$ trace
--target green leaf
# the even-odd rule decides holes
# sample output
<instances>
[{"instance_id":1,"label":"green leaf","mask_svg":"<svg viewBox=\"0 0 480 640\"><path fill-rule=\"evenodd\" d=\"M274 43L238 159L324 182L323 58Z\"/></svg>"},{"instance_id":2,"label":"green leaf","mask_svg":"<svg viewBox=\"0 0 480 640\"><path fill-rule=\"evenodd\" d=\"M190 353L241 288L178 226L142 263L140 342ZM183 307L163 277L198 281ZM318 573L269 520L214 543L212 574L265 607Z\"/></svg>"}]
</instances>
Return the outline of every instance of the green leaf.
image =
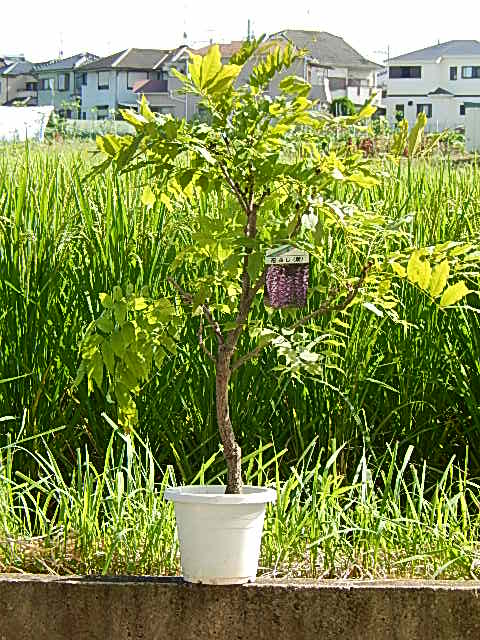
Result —
<instances>
[{"instance_id":1,"label":"green leaf","mask_svg":"<svg viewBox=\"0 0 480 640\"><path fill-rule=\"evenodd\" d=\"M252 282L256 279L259 274L260 269L263 264L264 260L264 256L261 252L257 251L250 254L248 260L248 273Z\"/></svg>"},{"instance_id":2,"label":"green leaf","mask_svg":"<svg viewBox=\"0 0 480 640\"><path fill-rule=\"evenodd\" d=\"M425 250L415 250L411 256L407 266L407 275L410 282L418 284L422 289L427 289L431 278L431 269L430 264L425 255Z\"/></svg>"},{"instance_id":3,"label":"green leaf","mask_svg":"<svg viewBox=\"0 0 480 640\"><path fill-rule=\"evenodd\" d=\"M123 296L123 292L121 287L117 285L113 289L113 299L116 303L117 302L121 300Z\"/></svg>"},{"instance_id":4,"label":"green leaf","mask_svg":"<svg viewBox=\"0 0 480 640\"><path fill-rule=\"evenodd\" d=\"M85 376L87 372L86 364L84 360L83 359L77 371L76 377L74 381L74 386L79 386Z\"/></svg>"},{"instance_id":5,"label":"green leaf","mask_svg":"<svg viewBox=\"0 0 480 640\"><path fill-rule=\"evenodd\" d=\"M231 64L229 65L225 65L212 83L208 86L208 93L214 96L225 93L238 76L241 70L241 66Z\"/></svg>"},{"instance_id":6,"label":"green leaf","mask_svg":"<svg viewBox=\"0 0 480 640\"><path fill-rule=\"evenodd\" d=\"M125 322L127 313L127 306L125 302L121 301L115 303L113 308L114 314L115 319L118 324L121 325Z\"/></svg>"},{"instance_id":7,"label":"green leaf","mask_svg":"<svg viewBox=\"0 0 480 640\"><path fill-rule=\"evenodd\" d=\"M104 364L109 372L112 376L114 375L115 365L115 359L113 350L110 342L107 341L102 344L101 349Z\"/></svg>"},{"instance_id":8,"label":"green leaf","mask_svg":"<svg viewBox=\"0 0 480 640\"><path fill-rule=\"evenodd\" d=\"M154 194L150 186L146 186L143 190L141 198L141 202L150 209L155 203L156 199Z\"/></svg>"},{"instance_id":9,"label":"green leaf","mask_svg":"<svg viewBox=\"0 0 480 640\"><path fill-rule=\"evenodd\" d=\"M298 95L306 97L309 95L311 89L311 85L302 78L297 76L288 76L281 81L279 85L283 93L292 94Z\"/></svg>"},{"instance_id":10,"label":"green leaf","mask_svg":"<svg viewBox=\"0 0 480 640\"><path fill-rule=\"evenodd\" d=\"M458 302L469 293L471 292L467 287L463 280L448 287L444 292L441 298L440 303L440 307L445 307L454 305Z\"/></svg>"},{"instance_id":11,"label":"green leaf","mask_svg":"<svg viewBox=\"0 0 480 640\"><path fill-rule=\"evenodd\" d=\"M109 332L113 331L114 326L113 322L109 316L107 316L101 315L95 322L97 327L102 331L106 333L111 333Z\"/></svg>"},{"instance_id":12,"label":"green leaf","mask_svg":"<svg viewBox=\"0 0 480 640\"><path fill-rule=\"evenodd\" d=\"M100 293L99 296L101 304L105 309L111 309L113 306L113 302L112 298L109 294L105 293Z\"/></svg>"},{"instance_id":13,"label":"green leaf","mask_svg":"<svg viewBox=\"0 0 480 640\"><path fill-rule=\"evenodd\" d=\"M97 351L93 356L91 360L88 364L88 372L89 388L93 390L91 384L92 379L95 383L100 390L102 386L103 376L103 360L100 352Z\"/></svg>"},{"instance_id":14,"label":"green leaf","mask_svg":"<svg viewBox=\"0 0 480 640\"><path fill-rule=\"evenodd\" d=\"M155 114L151 111L147 100L145 96L146 95L142 95L139 111L141 116L145 118L147 122L155 122L156 118Z\"/></svg>"},{"instance_id":15,"label":"green leaf","mask_svg":"<svg viewBox=\"0 0 480 640\"><path fill-rule=\"evenodd\" d=\"M440 295L446 286L449 275L449 271L450 269L448 261L449 260L445 260L435 266L433 270L429 286L430 293L434 298Z\"/></svg>"}]
</instances>

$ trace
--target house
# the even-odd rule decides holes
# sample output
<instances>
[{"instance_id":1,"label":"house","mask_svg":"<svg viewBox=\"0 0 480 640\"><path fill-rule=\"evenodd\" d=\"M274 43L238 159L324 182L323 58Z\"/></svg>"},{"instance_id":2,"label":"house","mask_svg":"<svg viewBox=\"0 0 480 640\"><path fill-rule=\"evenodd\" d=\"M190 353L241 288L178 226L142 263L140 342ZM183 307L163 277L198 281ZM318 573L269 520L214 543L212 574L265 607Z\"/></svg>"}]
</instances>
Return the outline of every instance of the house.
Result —
<instances>
[{"instance_id":1,"label":"house","mask_svg":"<svg viewBox=\"0 0 480 640\"><path fill-rule=\"evenodd\" d=\"M33 64L22 57L15 59L8 57L3 57L2 62L3 66L0 69L0 105L5 106L9 106L19 104L25 106L35 106L37 103L37 81L33 71Z\"/></svg>"},{"instance_id":2,"label":"house","mask_svg":"<svg viewBox=\"0 0 480 640\"><path fill-rule=\"evenodd\" d=\"M40 63L34 65L34 71L38 79L38 106L52 105L57 113L68 118L78 118L80 113L79 105L81 97L81 89L86 80L86 76L82 66L99 58L93 54L84 52L67 58Z\"/></svg>"},{"instance_id":3,"label":"house","mask_svg":"<svg viewBox=\"0 0 480 640\"><path fill-rule=\"evenodd\" d=\"M171 69L175 68L185 74L190 54L187 46L181 46L168 52L161 61L159 69L161 70L163 81L147 79L138 81L133 88L138 101L143 94L147 99L151 110L157 113L170 113L179 118L190 118L196 113L199 100L195 96L179 95L178 91L181 87L181 83L176 77L171 74Z\"/></svg>"},{"instance_id":4,"label":"house","mask_svg":"<svg viewBox=\"0 0 480 640\"><path fill-rule=\"evenodd\" d=\"M298 75L308 81L312 86L310 97L318 99L323 103L328 103L337 98L347 97L357 106L362 105L375 94L374 103L379 104L381 100L381 91L378 87L377 80L377 73L381 71L381 66L366 59L340 37L323 31L292 30L288 29L271 35L268 39L279 43L291 41L298 49L304 49L308 52L305 58L280 75L278 82L287 75Z\"/></svg>"},{"instance_id":5,"label":"house","mask_svg":"<svg viewBox=\"0 0 480 640\"><path fill-rule=\"evenodd\" d=\"M111 117L119 108L136 108L142 94L148 95L152 110L159 112L172 112L183 111L184 97L174 97L170 86L169 69L174 66L184 72L187 55L187 47L180 47L173 50L131 48L97 60L84 66L83 70L86 74L86 83L82 88L82 118L99 120Z\"/></svg>"},{"instance_id":6,"label":"house","mask_svg":"<svg viewBox=\"0 0 480 640\"><path fill-rule=\"evenodd\" d=\"M476 40L453 40L392 58L388 62L388 75L386 104L387 108L387 117L392 125L401 118L407 119L410 124L414 123L419 113L424 112L427 117L427 130L438 131L448 128L463 127L465 122L465 103L480 103L480 42Z\"/></svg>"}]
</instances>

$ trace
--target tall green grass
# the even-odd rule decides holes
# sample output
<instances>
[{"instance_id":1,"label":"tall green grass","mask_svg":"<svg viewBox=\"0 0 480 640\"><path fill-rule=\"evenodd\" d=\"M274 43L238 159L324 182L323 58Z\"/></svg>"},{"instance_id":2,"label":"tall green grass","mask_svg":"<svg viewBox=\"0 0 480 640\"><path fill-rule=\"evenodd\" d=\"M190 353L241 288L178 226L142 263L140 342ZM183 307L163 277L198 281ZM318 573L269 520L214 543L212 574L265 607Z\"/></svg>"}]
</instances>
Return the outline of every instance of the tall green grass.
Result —
<instances>
[{"instance_id":1,"label":"tall green grass","mask_svg":"<svg viewBox=\"0 0 480 640\"><path fill-rule=\"evenodd\" d=\"M28 475L37 473L38 434L48 432L45 441L62 471L69 472L76 465L76 449L87 446L90 458L97 467L106 459L112 432L101 416L102 411L113 414L99 394L88 397L84 386L76 390L72 384L78 364L78 343L86 326L98 312L98 294L119 283L149 284L155 295L167 292L165 274L177 250L189 240L189 211L179 212L185 221L174 234L167 225L163 205L158 203L148 211L138 197L149 176L143 171L119 177L109 174L87 183L81 181L91 160L85 148L47 149L32 147L1 148L0 167L0 413L0 444L11 438L29 438L26 452L17 451L14 465ZM429 484L451 459L468 460L472 477L480 474L480 419L479 318L476 310L434 311L418 290L406 286L400 290L401 312L412 328L390 324L358 306L346 318L346 346L338 349L343 371L328 369L323 379L296 380L276 377L274 353L265 353L259 362L238 371L231 396L233 420L245 453L257 450L262 443L274 442L280 450L286 449L278 468L282 478L288 477L290 465L296 465L313 439L328 453L334 439L342 448L336 461L338 472L352 482L364 449L379 468L386 451L397 447L399 457L411 450L415 462L429 461ZM158 465L174 464L178 479L186 482L197 474L199 466L217 451L218 441L214 410L214 382L212 369L197 346L194 324L185 328L178 355L170 359L145 387L139 400L140 436L147 441ZM379 186L360 195L350 192L337 194L399 219L411 214L409 242L424 244L479 235L480 184L476 165L453 166L448 160L431 164L403 165ZM400 248L408 241L399 236L390 248ZM224 468L218 456L213 464L216 474ZM199 201L200 209L216 204Z\"/></svg>"},{"instance_id":2,"label":"tall green grass","mask_svg":"<svg viewBox=\"0 0 480 640\"><path fill-rule=\"evenodd\" d=\"M283 481L279 470L287 451L275 451L272 445L264 445L244 459L244 476L250 484L270 484L277 492L277 504L268 506L261 554L260 573L271 577L356 578L387 577L480 578L480 520L479 485L468 477L466 459L459 465L449 462L431 487L426 486L427 466L411 464L413 446L401 456L397 447L385 451L381 465L363 451L351 481L347 482L338 468L343 449L333 444L333 453L327 454L316 437L309 445ZM135 436L126 436L110 422L112 432L103 464L99 467L93 464L87 448L77 450L75 464L69 472L62 472L50 448L29 453L40 472L35 478L14 470L16 456L23 456L24 443L12 442L0 450L0 571L24 571L59 574L80 573L160 574L175 575L180 572L178 546L172 505L163 500L164 488L180 479L171 466L160 471L148 446ZM218 451L199 468L193 482L216 482L215 461L222 454Z\"/></svg>"}]
</instances>

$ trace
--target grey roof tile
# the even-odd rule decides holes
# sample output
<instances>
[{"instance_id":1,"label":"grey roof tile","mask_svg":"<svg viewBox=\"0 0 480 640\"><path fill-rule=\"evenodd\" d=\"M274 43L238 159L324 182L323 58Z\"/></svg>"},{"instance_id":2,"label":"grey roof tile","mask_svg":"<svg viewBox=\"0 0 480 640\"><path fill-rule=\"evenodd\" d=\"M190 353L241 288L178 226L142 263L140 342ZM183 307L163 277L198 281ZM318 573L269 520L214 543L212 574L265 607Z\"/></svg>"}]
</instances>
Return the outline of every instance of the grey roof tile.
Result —
<instances>
[{"instance_id":1,"label":"grey roof tile","mask_svg":"<svg viewBox=\"0 0 480 640\"><path fill-rule=\"evenodd\" d=\"M71 70L83 65L83 63L93 61L99 57L87 52L84 52L62 59L43 62L34 64L34 71L37 73L41 73L45 71L52 71Z\"/></svg>"},{"instance_id":2,"label":"grey roof tile","mask_svg":"<svg viewBox=\"0 0 480 640\"><path fill-rule=\"evenodd\" d=\"M389 63L405 62L428 61L433 61L440 57L446 57L467 56L476 55L480 56L480 42L476 40L453 40L446 42L404 54L390 59Z\"/></svg>"},{"instance_id":3,"label":"grey roof tile","mask_svg":"<svg viewBox=\"0 0 480 640\"><path fill-rule=\"evenodd\" d=\"M116 69L124 69L137 70L152 69L157 66L160 61L170 54L170 50L148 49L131 48L124 50L82 66L85 71Z\"/></svg>"},{"instance_id":4,"label":"grey roof tile","mask_svg":"<svg viewBox=\"0 0 480 640\"><path fill-rule=\"evenodd\" d=\"M293 30L288 29L271 35L271 39L284 38L293 42L297 48L306 49L310 54L314 58L320 63L341 67L367 67L373 69L380 69L381 66L368 60L347 43L341 37L322 31Z\"/></svg>"}]
</instances>

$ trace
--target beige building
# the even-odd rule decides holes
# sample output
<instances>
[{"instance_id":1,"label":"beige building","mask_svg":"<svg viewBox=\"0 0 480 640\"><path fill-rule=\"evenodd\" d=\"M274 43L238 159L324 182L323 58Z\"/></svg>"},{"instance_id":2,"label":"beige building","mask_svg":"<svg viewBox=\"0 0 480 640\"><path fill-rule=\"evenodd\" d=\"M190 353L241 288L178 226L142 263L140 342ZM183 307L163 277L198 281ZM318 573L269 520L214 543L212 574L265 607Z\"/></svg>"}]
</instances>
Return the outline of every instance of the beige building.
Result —
<instances>
[{"instance_id":1,"label":"beige building","mask_svg":"<svg viewBox=\"0 0 480 640\"><path fill-rule=\"evenodd\" d=\"M37 103L37 80L33 73L33 64L24 60L20 60L7 64L0 69L0 105L5 106L9 106L19 104L26 106L35 106Z\"/></svg>"}]
</instances>

